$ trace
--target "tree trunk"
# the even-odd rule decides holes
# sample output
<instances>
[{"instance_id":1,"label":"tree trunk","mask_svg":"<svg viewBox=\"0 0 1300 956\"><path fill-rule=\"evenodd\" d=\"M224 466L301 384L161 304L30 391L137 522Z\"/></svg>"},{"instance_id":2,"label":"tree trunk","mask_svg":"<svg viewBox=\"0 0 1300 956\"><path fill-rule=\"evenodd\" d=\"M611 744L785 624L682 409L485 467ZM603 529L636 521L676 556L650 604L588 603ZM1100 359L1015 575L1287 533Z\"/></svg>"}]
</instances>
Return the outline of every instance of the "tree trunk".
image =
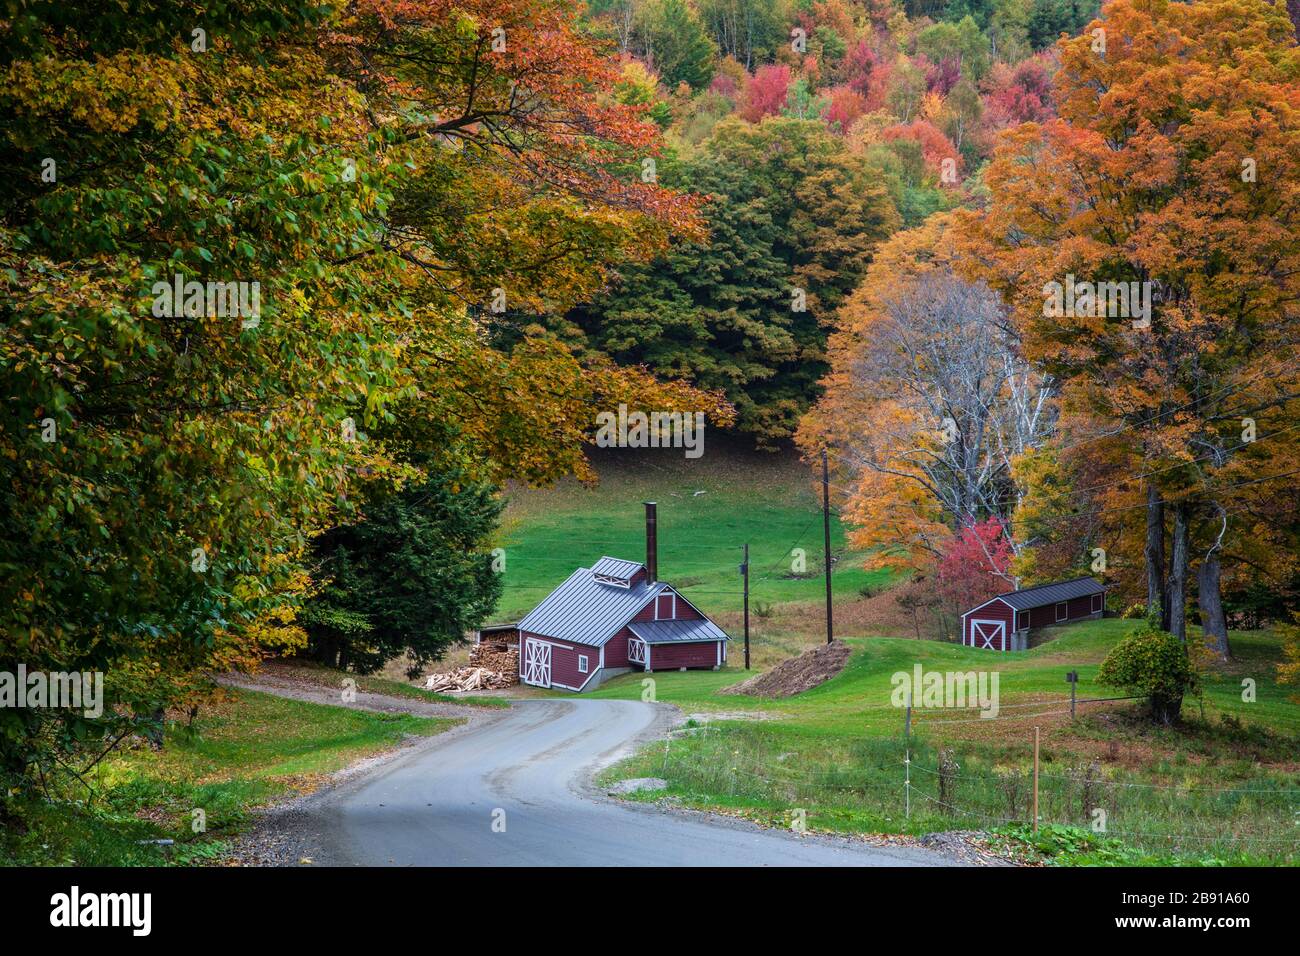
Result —
<instances>
[{"instance_id":1,"label":"tree trunk","mask_svg":"<svg viewBox=\"0 0 1300 956\"><path fill-rule=\"evenodd\" d=\"M1203 633L1207 643L1223 661L1228 661L1231 655L1221 594L1220 565L1217 556L1217 544L1206 556L1199 569L1198 578L1198 606L1200 610Z\"/></svg>"},{"instance_id":2,"label":"tree trunk","mask_svg":"<svg viewBox=\"0 0 1300 956\"><path fill-rule=\"evenodd\" d=\"M1182 694L1175 697L1169 697L1153 694L1150 699L1150 706L1153 717L1156 721L1166 726L1172 726L1179 721L1181 712Z\"/></svg>"},{"instance_id":3,"label":"tree trunk","mask_svg":"<svg viewBox=\"0 0 1300 956\"><path fill-rule=\"evenodd\" d=\"M1169 607L1165 597L1164 544L1164 508L1158 489L1153 483L1148 485L1146 514L1147 524L1145 555L1147 582L1147 616L1153 615L1159 608L1161 628L1167 630L1169 626Z\"/></svg>"},{"instance_id":4,"label":"tree trunk","mask_svg":"<svg viewBox=\"0 0 1300 956\"><path fill-rule=\"evenodd\" d=\"M1190 506L1184 502L1174 506L1174 522L1170 564L1166 594L1169 618L1168 631L1176 636L1181 641L1186 642L1186 614L1187 577L1189 562L1189 518Z\"/></svg>"}]
</instances>

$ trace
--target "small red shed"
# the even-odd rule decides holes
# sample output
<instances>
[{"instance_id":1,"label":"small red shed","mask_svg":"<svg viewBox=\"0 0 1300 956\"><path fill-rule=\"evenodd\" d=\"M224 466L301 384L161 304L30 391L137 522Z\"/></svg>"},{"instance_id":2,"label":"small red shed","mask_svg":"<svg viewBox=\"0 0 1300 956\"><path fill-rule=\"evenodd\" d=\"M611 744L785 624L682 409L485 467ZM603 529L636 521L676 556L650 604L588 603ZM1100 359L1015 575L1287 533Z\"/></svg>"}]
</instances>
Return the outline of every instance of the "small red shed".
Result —
<instances>
[{"instance_id":1,"label":"small red shed","mask_svg":"<svg viewBox=\"0 0 1300 956\"><path fill-rule=\"evenodd\" d=\"M1092 577L1086 576L1071 580L1047 584L1001 594L962 614L962 643L968 646L1001 651L1026 650L1029 629L1103 617L1106 587Z\"/></svg>"}]
</instances>

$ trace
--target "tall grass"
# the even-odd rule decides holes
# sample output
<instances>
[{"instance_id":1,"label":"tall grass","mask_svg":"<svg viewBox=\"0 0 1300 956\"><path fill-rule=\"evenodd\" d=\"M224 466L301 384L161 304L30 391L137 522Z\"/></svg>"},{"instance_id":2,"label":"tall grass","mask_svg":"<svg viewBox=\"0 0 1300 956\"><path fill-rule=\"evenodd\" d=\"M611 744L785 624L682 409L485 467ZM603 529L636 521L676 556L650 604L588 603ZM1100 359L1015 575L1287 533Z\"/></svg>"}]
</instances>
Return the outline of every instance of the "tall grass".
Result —
<instances>
[{"instance_id":1,"label":"tall grass","mask_svg":"<svg viewBox=\"0 0 1300 956\"><path fill-rule=\"evenodd\" d=\"M992 829L1009 822L1032 821L1033 773L1029 766L1007 766L974 749L939 748L920 737L866 737L835 742L795 736L760 724L728 724L691 728L665 745L649 748L637 758L638 771L664 777L675 795L697 804L761 808L774 820L802 808L811 827L917 833L949 829ZM1045 767L1039 773L1039 822L1091 827L1138 849L1190 859L1247 862L1295 863L1300 846L1295 817L1300 810L1300 782L1293 777L1259 777L1237 786L1158 784L1136 778L1127 770L1093 763Z\"/></svg>"}]
</instances>

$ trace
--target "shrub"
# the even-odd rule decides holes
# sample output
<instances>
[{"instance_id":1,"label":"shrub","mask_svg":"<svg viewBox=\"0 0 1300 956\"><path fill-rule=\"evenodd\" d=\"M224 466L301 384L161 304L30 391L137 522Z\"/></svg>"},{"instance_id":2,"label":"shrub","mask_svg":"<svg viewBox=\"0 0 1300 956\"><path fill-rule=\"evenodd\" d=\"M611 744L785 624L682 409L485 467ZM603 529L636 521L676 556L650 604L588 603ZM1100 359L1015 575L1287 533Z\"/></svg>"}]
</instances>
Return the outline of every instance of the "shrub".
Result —
<instances>
[{"instance_id":1,"label":"shrub","mask_svg":"<svg viewBox=\"0 0 1300 956\"><path fill-rule=\"evenodd\" d=\"M1143 619L1147 617L1147 611L1145 603L1134 603L1124 610L1121 616L1124 619Z\"/></svg>"},{"instance_id":2,"label":"shrub","mask_svg":"<svg viewBox=\"0 0 1300 956\"><path fill-rule=\"evenodd\" d=\"M1197 691L1198 683L1185 646L1173 635L1161 630L1149 619L1114 647L1101 664L1097 677L1099 683L1128 690L1148 697L1153 718L1164 724L1174 723L1178 719L1184 694Z\"/></svg>"}]
</instances>

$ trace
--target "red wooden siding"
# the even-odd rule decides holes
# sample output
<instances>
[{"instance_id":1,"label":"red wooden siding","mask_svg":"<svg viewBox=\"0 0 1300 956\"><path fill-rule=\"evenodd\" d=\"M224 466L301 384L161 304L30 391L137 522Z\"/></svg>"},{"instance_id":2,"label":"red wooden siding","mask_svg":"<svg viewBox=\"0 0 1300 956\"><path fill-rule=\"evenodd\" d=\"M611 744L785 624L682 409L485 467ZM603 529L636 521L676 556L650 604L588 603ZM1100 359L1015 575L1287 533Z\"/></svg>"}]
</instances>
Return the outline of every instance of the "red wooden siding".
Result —
<instances>
[{"instance_id":1,"label":"red wooden siding","mask_svg":"<svg viewBox=\"0 0 1300 956\"><path fill-rule=\"evenodd\" d=\"M630 630L626 626L605 644L605 666L611 668L628 666L627 654L628 650L628 641L631 636Z\"/></svg>"},{"instance_id":2,"label":"red wooden siding","mask_svg":"<svg viewBox=\"0 0 1300 956\"><path fill-rule=\"evenodd\" d=\"M653 645L651 651L651 665L653 670L665 670L686 667L717 667L719 651L717 640L707 642L671 643Z\"/></svg>"},{"instance_id":3,"label":"red wooden siding","mask_svg":"<svg viewBox=\"0 0 1300 956\"><path fill-rule=\"evenodd\" d=\"M1091 607L1092 595L1081 596L1067 602L1067 617L1059 623L1087 618L1093 613ZM1058 623L1056 615L1056 603L1032 609L1030 613L1030 627L1036 628L1053 626Z\"/></svg>"},{"instance_id":4,"label":"red wooden siding","mask_svg":"<svg viewBox=\"0 0 1300 956\"><path fill-rule=\"evenodd\" d=\"M679 596L677 600L676 619L683 620L696 620L703 619L703 615L683 599Z\"/></svg>"},{"instance_id":5,"label":"red wooden siding","mask_svg":"<svg viewBox=\"0 0 1300 956\"><path fill-rule=\"evenodd\" d=\"M659 595L634 616L633 622L639 623L673 619L688 620L702 619L703 615L697 611L679 595L674 595L669 593ZM675 602L675 612L673 606Z\"/></svg>"},{"instance_id":6,"label":"red wooden siding","mask_svg":"<svg viewBox=\"0 0 1300 956\"><path fill-rule=\"evenodd\" d=\"M547 637L530 632L520 632L520 674L522 678L527 659L524 642L531 639L548 644L551 649L551 686L572 690L592 689L602 678L596 673L602 668L622 668L632 666L628 660L629 641L635 639L629 627L624 626L606 642L603 649L599 646L584 645L566 639ZM726 661L726 641L706 641L650 645L647 649L652 669L715 668ZM648 602L633 618L631 623L652 622L658 620L701 620L705 616L674 591L670 590ZM588 657L588 668L586 674L578 670L578 656Z\"/></svg>"}]
</instances>

